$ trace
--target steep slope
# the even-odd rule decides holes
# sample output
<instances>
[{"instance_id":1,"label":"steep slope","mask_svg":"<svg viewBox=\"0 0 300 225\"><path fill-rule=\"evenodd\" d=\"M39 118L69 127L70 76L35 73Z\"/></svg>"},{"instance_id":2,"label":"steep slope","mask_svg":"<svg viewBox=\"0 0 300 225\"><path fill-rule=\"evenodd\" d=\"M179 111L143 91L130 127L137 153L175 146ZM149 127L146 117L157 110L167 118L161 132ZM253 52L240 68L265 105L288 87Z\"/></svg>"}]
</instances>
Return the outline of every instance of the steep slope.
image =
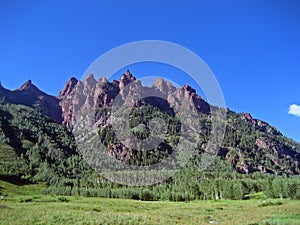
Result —
<instances>
[{"instance_id":1,"label":"steep slope","mask_svg":"<svg viewBox=\"0 0 300 225\"><path fill-rule=\"evenodd\" d=\"M0 98L8 103L20 104L36 108L48 116L54 121L58 123L62 122L61 114L62 114L61 108L59 105L59 99L53 96L47 94L38 89L35 85L32 84L31 80L26 81L19 89L12 91L5 89L0 83Z\"/></svg>"},{"instance_id":2,"label":"steep slope","mask_svg":"<svg viewBox=\"0 0 300 225\"><path fill-rule=\"evenodd\" d=\"M113 156L124 163L142 165L150 165L163 159L173 152L178 142L178 138L186 129L180 120L180 110L188 110L197 115L196 133L193 137L197 145L197 156L193 159L195 163L204 151L209 142L210 135L212 131L211 106L194 91L188 84L176 89L172 84L160 78L155 81L152 87L143 87L140 81L136 79L128 69L121 77L119 81L115 80L111 82L104 78L96 80L91 73L83 82L71 77L57 97L51 96L42 92L29 81L24 84L18 89L14 91L7 90L0 85L0 95L5 102L27 105L35 108L42 112L53 120L66 126L71 131L75 123L82 122L88 113L92 113L92 122L98 126L100 138L106 147L106 154ZM257 172L279 174L300 174L300 145L284 136L275 128L263 121L255 119L248 113L239 114L227 109L226 121L219 121L226 124L226 131L223 143L213 146L219 157L230 163L235 170L241 173L252 173ZM124 143L134 142L135 138L143 140L147 139L151 132L149 122L156 118L164 118L160 125L165 127L161 144L145 153L142 150L143 146L137 146L133 144L125 145ZM121 141L115 131L122 128L120 124L111 122L111 113L118 108L127 110L124 104L130 106L129 116L126 122L129 126L128 131L133 135L131 140ZM3 143L3 148L9 149L14 148L22 153L23 149L22 144L15 140L10 143L19 143L17 147ZM2 136L13 140L14 133L8 128ZM6 150L13 155L12 151ZM7 121L3 119L3 124Z\"/></svg>"},{"instance_id":3,"label":"steep slope","mask_svg":"<svg viewBox=\"0 0 300 225\"><path fill-rule=\"evenodd\" d=\"M227 123L226 132L223 144L220 149L219 154L222 158L226 160L238 171L242 173L250 173L257 172L277 174L300 174L300 145L294 141L285 137L275 128L269 125L268 123L258 120L252 118L249 113L244 113L238 114L228 110L227 117Z\"/></svg>"},{"instance_id":4,"label":"steep slope","mask_svg":"<svg viewBox=\"0 0 300 225\"><path fill-rule=\"evenodd\" d=\"M188 104L188 107L199 112L209 113L211 107L198 95L194 89L187 85L186 85L181 88L177 89L169 83L161 79L157 79L151 88L143 87L140 81L135 78L131 72L128 70L121 76L120 81L113 80L111 83L104 78L100 78L97 82L91 73L84 81L77 81L76 79L72 78L67 82L58 97L60 100L60 106L62 107L63 117L63 123L71 127L78 118L81 113L84 113L89 110L112 107L114 100L117 96L121 99L128 103L143 100L148 101L153 105L167 109L179 107L185 100ZM135 99L137 94L144 99Z\"/></svg>"},{"instance_id":5,"label":"steep slope","mask_svg":"<svg viewBox=\"0 0 300 225\"><path fill-rule=\"evenodd\" d=\"M180 133L180 120L176 120L178 111L182 107L187 110L197 112L199 119L197 140L199 156L204 152L205 147L208 143L211 130L211 124L210 105L196 93L194 89L188 85L176 88L163 79L156 79L152 87L143 87L139 81L127 70L121 77L120 81L110 82L102 78L97 82L91 74L82 82L78 81L71 92L62 98L61 104L64 112L69 112L66 124L73 125L83 115L88 111L95 110L95 123L99 128L100 138L107 148L107 153L126 163L135 163L143 165L149 165L166 157L172 152ZM222 121L227 123L225 137L223 143L215 147L220 157L230 163L239 173L249 173L258 172L278 174L300 174L300 146L295 142L286 138L275 128L263 121L252 118L249 113L237 114L227 108L227 121ZM169 123L163 143L145 154L132 143L136 137L140 139L148 139L150 132L148 127L149 121L156 117L162 117ZM118 139L115 129L122 129L117 125L109 124L112 107L116 106L122 108L124 104L132 108L128 119L129 131L135 136L130 140L122 141Z\"/></svg>"},{"instance_id":6,"label":"steep slope","mask_svg":"<svg viewBox=\"0 0 300 225\"><path fill-rule=\"evenodd\" d=\"M17 176L36 181L46 181L50 183L61 177L75 177L78 172L75 166L81 161L76 151L74 139L71 133L67 131L64 127L52 121L36 110L26 106L6 103L0 103L0 175L10 175Z\"/></svg>"}]
</instances>

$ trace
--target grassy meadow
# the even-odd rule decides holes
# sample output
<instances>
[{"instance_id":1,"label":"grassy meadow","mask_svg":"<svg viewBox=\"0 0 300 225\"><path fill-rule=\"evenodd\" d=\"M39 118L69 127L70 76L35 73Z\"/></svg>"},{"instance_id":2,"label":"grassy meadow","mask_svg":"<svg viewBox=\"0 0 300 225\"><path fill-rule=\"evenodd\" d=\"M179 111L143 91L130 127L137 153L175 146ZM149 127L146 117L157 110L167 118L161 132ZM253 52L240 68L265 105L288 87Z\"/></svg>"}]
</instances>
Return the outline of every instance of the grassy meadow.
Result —
<instances>
[{"instance_id":1,"label":"grassy meadow","mask_svg":"<svg viewBox=\"0 0 300 225\"><path fill-rule=\"evenodd\" d=\"M0 224L97 224L300 224L300 200L279 200L275 199L262 201L261 200L223 201L203 201L181 202L156 201L152 202L134 200L116 199L98 198L74 196L60 196L42 195L41 190L46 187L42 184L15 184L5 181L0 181L0 191L2 194L0 202Z\"/></svg>"}]
</instances>

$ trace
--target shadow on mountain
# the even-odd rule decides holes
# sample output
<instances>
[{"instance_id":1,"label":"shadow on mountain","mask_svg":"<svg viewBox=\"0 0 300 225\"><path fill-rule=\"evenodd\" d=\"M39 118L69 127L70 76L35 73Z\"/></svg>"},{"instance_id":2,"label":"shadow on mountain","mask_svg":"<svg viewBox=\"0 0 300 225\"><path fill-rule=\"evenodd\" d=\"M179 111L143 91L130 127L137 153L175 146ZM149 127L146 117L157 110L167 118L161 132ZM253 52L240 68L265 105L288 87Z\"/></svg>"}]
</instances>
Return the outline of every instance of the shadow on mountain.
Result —
<instances>
[{"instance_id":1,"label":"shadow on mountain","mask_svg":"<svg viewBox=\"0 0 300 225\"><path fill-rule=\"evenodd\" d=\"M12 184L20 186L28 184L30 184L33 183L28 180L21 178L16 175L0 175L0 180L8 182ZM0 186L0 190L1 192L1 188Z\"/></svg>"}]
</instances>

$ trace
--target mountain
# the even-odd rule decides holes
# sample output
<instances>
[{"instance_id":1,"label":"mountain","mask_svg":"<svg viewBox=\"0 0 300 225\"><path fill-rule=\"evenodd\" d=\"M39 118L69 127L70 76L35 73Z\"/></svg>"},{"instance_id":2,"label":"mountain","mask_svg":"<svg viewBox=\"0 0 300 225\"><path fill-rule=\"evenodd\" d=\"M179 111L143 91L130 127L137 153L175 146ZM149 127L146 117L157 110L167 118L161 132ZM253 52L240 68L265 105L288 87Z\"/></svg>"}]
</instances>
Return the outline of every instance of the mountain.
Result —
<instances>
[{"instance_id":1,"label":"mountain","mask_svg":"<svg viewBox=\"0 0 300 225\"><path fill-rule=\"evenodd\" d=\"M42 112L48 116L54 121L58 123L62 123L61 115L62 111L59 105L59 99L53 96L47 94L38 89L35 85L32 84L31 80L28 80L19 88L13 91L11 91L5 88L0 84L0 96L5 102L9 103L20 104L32 107L38 107Z\"/></svg>"},{"instance_id":2,"label":"mountain","mask_svg":"<svg viewBox=\"0 0 300 225\"><path fill-rule=\"evenodd\" d=\"M188 101L188 107L197 111L208 113L211 107L198 95L194 89L187 85L177 89L169 83L161 79L157 79L151 88L143 87L140 81L135 78L131 72L128 70L121 76L120 81L113 80L115 81L110 82L104 78L100 78L97 82L91 73L84 81L79 81L72 77L65 85L58 97L63 114L63 124L70 126L76 121L77 115L89 109L98 108L107 108L112 106L116 97L119 95L121 99L128 101L132 100L131 97L134 98L134 94L138 91L140 96L147 96L148 101L153 105L167 109L179 107L184 100ZM157 98L149 98L153 95ZM161 99L165 100L162 105Z\"/></svg>"},{"instance_id":3,"label":"mountain","mask_svg":"<svg viewBox=\"0 0 300 225\"><path fill-rule=\"evenodd\" d=\"M12 91L6 89L0 85L0 97L7 103L25 105L35 109L55 122L64 126L70 131L76 132L75 126L80 122L86 123L91 122L97 125L99 137L106 147L106 153L126 164L143 165L150 165L161 161L173 152L179 141L180 135L190 136L197 143L195 159L200 157L210 143L209 137L212 131L212 110L214 106L209 105L191 86L187 85L177 88L168 82L160 78L155 80L152 87L144 87L128 69L121 77L119 81L115 80L111 82L104 78L96 80L91 73L82 82L73 77L67 82L57 97L46 94L37 88L30 80L23 84L19 89ZM278 129L261 120L255 119L248 113L237 113L225 108L226 114L226 121L218 121L222 124L226 123L226 130L223 142L212 147L220 158L231 165L237 172L246 174L257 172L276 174L300 174L300 145L282 135ZM152 132L149 128L149 123L157 118L164 118L159 124L155 124L156 128L160 127L164 132L161 143L154 148L146 152L140 149L148 146L136 146L134 139L146 140ZM178 120L187 111L191 113L197 121L196 130L192 136L187 132L192 128ZM118 108L122 109L116 113L129 112L128 118L121 116L111 123L111 116ZM9 145L14 148L18 155L25 152L20 141L18 145ZM130 136L126 133L118 134L117 130L121 130L124 123L132 135ZM6 128L2 128L4 137L14 140L13 133L7 132ZM3 110L2 123L6 121L4 114L9 112ZM120 140L123 134L124 140ZM85 131L80 128L79 132ZM92 116L87 117L91 112ZM38 140L34 139L33 144Z\"/></svg>"}]
</instances>

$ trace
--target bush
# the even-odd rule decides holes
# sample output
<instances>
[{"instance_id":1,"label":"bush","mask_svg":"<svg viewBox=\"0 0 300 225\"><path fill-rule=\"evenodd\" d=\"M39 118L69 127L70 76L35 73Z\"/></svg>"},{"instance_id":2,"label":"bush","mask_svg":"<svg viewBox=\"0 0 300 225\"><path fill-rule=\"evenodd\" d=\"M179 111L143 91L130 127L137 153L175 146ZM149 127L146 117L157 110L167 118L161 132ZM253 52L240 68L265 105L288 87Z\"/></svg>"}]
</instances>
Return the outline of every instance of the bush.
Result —
<instances>
[{"instance_id":1,"label":"bush","mask_svg":"<svg viewBox=\"0 0 300 225\"><path fill-rule=\"evenodd\" d=\"M66 198L64 197L60 197L57 199L61 202L68 202L70 201Z\"/></svg>"},{"instance_id":2,"label":"bush","mask_svg":"<svg viewBox=\"0 0 300 225\"><path fill-rule=\"evenodd\" d=\"M142 193L141 200L148 201L153 201L154 197L153 193L149 189L145 189L141 191L143 192Z\"/></svg>"},{"instance_id":3,"label":"bush","mask_svg":"<svg viewBox=\"0 0 300 225\"><path fill-rule=\"evenodd\" d=\"M268 200L264 200L260 202L259 201L258 206L260 207L271 206L280 205L284 204L280 201L274 201Z\"/></svg>"},{"instance_id":4,"label":"bush","mask_svg":"<svg viewBox=\"0 0 300 225\"><path fill-rule=\"evenodd\" d=\"M31 198L26 198L24 199L20 199L20 202L22 203L26 202L24 203L32 202L33 199Z\"/></svg>"}]
</instances>

